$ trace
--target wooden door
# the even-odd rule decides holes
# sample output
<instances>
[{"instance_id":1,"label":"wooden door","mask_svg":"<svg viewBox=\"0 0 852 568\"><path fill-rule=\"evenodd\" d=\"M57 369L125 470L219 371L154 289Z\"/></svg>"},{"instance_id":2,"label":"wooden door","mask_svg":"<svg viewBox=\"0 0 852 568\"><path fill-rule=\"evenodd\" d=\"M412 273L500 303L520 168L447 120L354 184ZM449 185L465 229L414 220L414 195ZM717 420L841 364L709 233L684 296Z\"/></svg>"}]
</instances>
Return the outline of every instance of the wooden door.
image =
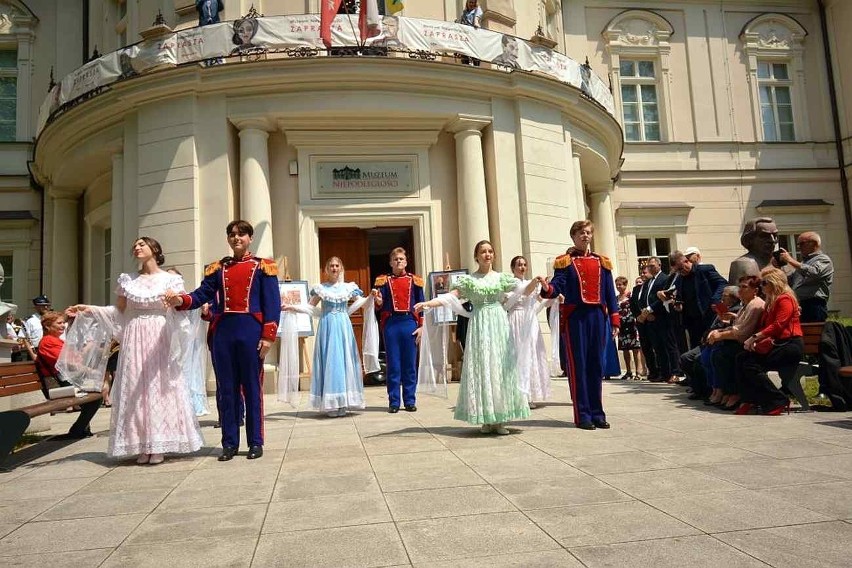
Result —
<instances>
[{"instance_id":1,"label":"wooden door","mask_svg":"<svg viewBox=\"0 0 852 568\"><path fill-rule=\"evenodd\" d=\"M343 263L345 271L345 282L356 282L365 295L369 293L373 285L370 279L369 246L367 231L356 228L328 228L319 230L319 241L320 265L323 272L319 277L318 281L325 281L324 269L326 260L333 256L339 257ZM362 348L363 314L359 311L351 316L360 355Z\"/></svg>"}]
</instances>

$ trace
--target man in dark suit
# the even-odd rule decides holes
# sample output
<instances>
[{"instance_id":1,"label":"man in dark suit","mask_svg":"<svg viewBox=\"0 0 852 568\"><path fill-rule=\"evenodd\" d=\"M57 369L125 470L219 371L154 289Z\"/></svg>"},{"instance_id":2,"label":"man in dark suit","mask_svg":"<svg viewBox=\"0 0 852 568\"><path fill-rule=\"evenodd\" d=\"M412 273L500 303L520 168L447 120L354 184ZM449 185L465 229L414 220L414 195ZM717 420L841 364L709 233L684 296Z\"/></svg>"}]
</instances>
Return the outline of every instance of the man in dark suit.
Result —
<instances>
[{"instance_id":1,"label":"man in dark suit","mask_svg":"<svg viewBox=\"0 0 852 568\"><path fill-rule=\"evenodd\" d=\"M650 343L651 353L650 358L646 354L646 361L649 366L649 372L648 381L653 382L664 382L672 377L672 362L667 352L666 343L668 332L668 313L658 297L658 292L665 290L666 277L661 271L661 264L659 258L653 257L648 260L644 270L647 271L647 280L640 290L638 302L641 312L637 319L637 323L642 324L647 340L639 339L645 344ZM651 366L652 359L656 365Z\"/></svg>"},{"instance_id":2,"label":"man in dark suit","mask_svg":"<svg viewBox=\"0 0 852 568\"><path fill-rule=\"evenodd\" d=\"M726 309L721 301L723 291L728 281L718 273L712 264L694 264L680 251L673 251L669 257L672 266L679 275L674 284L680 304L677 308L682 312L683 324L689 336L689 347L694 348L699 346L704 333L709 329L718 312Z\"/></svg>"}]
</instances>

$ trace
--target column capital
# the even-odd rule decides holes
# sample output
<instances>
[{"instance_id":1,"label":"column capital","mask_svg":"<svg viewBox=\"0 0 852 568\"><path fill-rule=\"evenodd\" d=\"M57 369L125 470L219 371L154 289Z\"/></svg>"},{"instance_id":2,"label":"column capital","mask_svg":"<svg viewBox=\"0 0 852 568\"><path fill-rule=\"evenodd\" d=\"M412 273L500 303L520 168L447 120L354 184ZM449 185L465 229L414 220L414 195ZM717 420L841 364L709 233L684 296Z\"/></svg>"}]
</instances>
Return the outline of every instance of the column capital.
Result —
<instances>
[{"instance_id":1,"label":"column capital","mask_svg":"<svg viewBox=\"0 0 852 568\"><path fill-rule=\"evenodd\" d=\"M592 183L587 185L590 195L610 195L614 190L614 183L610 182L601 182L597 183Z\"/></svg>"},{"instance_id":2,"label":"column capital","mask_svg":"<svg viewBox=\"0 0 852 568\"><path fill-rule=\"evenodd\" d=\"M252 117L250 118L232 118L231 121L240 131L240 135L244 130L257 130L264 131L268 133L277 130L277 126L274 121L264 117Z\"/></svg>"},{"instance_id":3,"label":"column capital","mask_svg":"<svg viewBox=\"0 0 852 568\"><path fill-rule=\"evenodd\" d=\"M449 132L456 134L468 131L473 131L480 132L487 126L493 122L493 118L489 116L483 116L459 114L446 125L445 129Z\"/></svg>"}]
</instances>

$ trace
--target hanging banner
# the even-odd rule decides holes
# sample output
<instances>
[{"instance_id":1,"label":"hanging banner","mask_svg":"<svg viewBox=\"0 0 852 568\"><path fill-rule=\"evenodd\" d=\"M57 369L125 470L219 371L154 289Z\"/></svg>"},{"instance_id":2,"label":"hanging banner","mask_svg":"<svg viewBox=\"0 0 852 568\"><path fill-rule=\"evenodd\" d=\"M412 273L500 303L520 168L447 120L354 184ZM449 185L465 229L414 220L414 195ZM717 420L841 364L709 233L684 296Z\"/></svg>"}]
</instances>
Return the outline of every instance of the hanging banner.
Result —
<instances>
[{"instance_id":1,"label":"hanging banner","mask_svg":"<svg viewBox=\"0 0 852 568\"><path fill-rule=\"evenodd\" d=\"M234 21L183 30L138 43L90 61L68 75L52 88L39 113L39 131L52 113L63 105L115 82L168 67L187 64L219 65L242 61L246 57L271 52L302 48L325 50L320 34L320 16L316 14L241 19ZM562 54L509 35L450 22L390 16L383 16L381 34L366 41L367 46L404 51L416 51L467 58L468 63L485 62L500 70L538 72L577 88L604 107L610 114L614 114L614 101L608 85L588 68ZM340 47L359 47L358 15L338 15L331 24L332 49Z\"/></svg>"}]
</instances>

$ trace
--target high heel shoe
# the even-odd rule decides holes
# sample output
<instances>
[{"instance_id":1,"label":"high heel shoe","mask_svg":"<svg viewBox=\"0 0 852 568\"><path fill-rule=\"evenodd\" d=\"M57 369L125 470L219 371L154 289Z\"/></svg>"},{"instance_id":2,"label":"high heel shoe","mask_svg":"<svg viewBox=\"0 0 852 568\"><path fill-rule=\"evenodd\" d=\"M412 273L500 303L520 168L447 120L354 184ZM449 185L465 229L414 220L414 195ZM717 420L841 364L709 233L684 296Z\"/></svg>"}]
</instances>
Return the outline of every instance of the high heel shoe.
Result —
<instances>
[{"instance_id":1,"label":"high heel shoe","mask_svg":"<svg viewBox=\"0 0 852 568\"><path fill-rule=\"evenodd\" d=\"M755 406L751 403L741 403L735 412L735 415L746 415L752 412Z\"/></svg>"},{"instance_id":2,"label":"high heel shoe","mask_svg":"<svg viewBox=\"0 0 852 568\"><path fill-rule=\"evenodd\" d=\"M785 404L772 409L763 413L766 415L771 416L778 416L782 414L786 409L786 414L790 414L790 401L788 400Z\"/></svg>"}]
</instances>

